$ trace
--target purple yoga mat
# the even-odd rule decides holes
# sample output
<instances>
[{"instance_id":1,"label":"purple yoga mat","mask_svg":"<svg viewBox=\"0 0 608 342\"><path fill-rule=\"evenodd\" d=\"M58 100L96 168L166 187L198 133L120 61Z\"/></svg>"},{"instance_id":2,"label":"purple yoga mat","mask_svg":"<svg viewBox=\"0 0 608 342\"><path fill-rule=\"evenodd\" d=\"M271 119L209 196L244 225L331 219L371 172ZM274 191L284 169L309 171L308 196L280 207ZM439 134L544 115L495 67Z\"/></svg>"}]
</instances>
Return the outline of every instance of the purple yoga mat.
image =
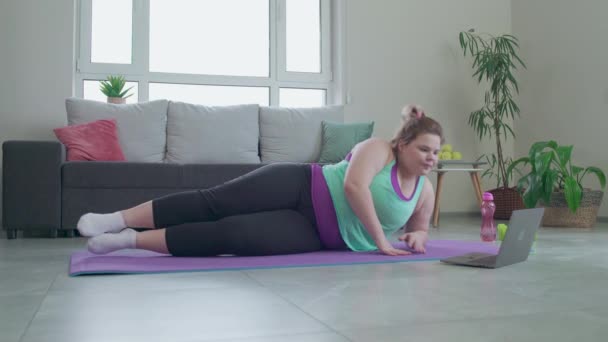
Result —
<instances>
[{"instance_id":1,"label":"purple yoga mat","mask_svg":"<svg viewBox=\"0 0 608 342\"><path fill-rule=\"evenodd\" d=\"M177 257L141 250L123 250L104 255L97 255L84 251L75 252L71 257L69 272L71 276L90 274L141 273L235 270L271 268L364 264L436 260L472 252L497 253L498 247L494 244L475 241L451 240L432 240L427 243L426 254L415 254L404 256L388 256L377 252L329 251L323 251L308 253L275 256L245 257L228 256L224 257ZM403 249L403 243L395 245Z\"/></svg>"}]
</instances>

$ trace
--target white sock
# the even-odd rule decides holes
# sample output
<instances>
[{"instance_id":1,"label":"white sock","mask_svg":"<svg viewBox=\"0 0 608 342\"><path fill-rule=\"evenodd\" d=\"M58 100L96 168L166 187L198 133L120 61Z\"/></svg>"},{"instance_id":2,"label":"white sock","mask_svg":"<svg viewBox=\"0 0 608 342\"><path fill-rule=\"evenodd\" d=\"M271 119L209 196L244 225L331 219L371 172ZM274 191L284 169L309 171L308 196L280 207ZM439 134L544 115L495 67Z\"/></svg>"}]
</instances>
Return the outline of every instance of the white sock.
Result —
<instances>
[{"instance_id":1,"label":"white sock","mask_svg":"<svg viewBox=\"0 0 608 342\"><path fill-rule=\"evenodd\" d=\"M101 214L87 213L80 218L77 224L77 228L81 235L92 237L108 232L116 233L127 227L121 212L120 211L109 214Z\"/></svg>"},{"instance_id":2,"label":"white sock","mask_svg":"<svg viewBox=\"0 0 608 342\"><path fill-rule=\"evenodd\" d=\"M104 254L121 249L132 248L136 248L136 236L137 232L134 230L129 228L117 233L105 233L89 239L87 245L89 251L95 254Z\"/></svg>"}]
</instances>

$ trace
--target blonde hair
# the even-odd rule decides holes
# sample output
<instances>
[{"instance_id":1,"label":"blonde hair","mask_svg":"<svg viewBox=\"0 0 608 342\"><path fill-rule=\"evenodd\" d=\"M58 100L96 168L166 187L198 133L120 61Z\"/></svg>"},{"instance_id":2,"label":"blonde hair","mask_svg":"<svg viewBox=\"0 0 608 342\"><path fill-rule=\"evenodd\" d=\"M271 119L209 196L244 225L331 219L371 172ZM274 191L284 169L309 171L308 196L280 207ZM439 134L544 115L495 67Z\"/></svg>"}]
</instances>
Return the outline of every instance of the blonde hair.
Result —
<instances>
[{"instance_id":1,"label":"blonde hair","mask_svg":"<svg viewBox=\"0 0 608 342\"><path fill-rule=\"evenodd\" d=\"M421 134L433 134L439 136L443 145L444 139L442 127L438 122L431 118L426 116L425 112L421 107L414 105L409 105L404 107L401 113L402 120L402 124L393 137L390 142L394 153L397 155L398 147L400 143L409 144Z\"/></svg>"}]
</instances>

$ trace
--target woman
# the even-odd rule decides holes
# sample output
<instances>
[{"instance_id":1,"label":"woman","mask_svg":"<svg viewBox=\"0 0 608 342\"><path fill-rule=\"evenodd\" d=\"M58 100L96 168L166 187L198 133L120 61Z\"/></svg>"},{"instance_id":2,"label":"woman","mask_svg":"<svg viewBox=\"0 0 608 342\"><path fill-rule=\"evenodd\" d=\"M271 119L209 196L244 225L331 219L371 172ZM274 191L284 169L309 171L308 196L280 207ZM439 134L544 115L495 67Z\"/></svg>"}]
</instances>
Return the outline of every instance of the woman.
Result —
<instances>
[{"instance_id":1,"label":"woman","mask_svg":"<svg viewBox=\"0 0 608 342\"><path fill-rule=\"evenodd\" d=\"M322 249L350 249L356 251L379 250L386 255L408 255L410 251L394 248L387 237L402 227L406 226L406 233L398 237L416 252L424 253L434 201L434 192L427 176L436 163L443 138L442 128L436 121L426 116L419 106L407 106L402 113L403 123L390 143L374 137L357 144L344 161L331 165L283 163L270 164L221 185L208 189L181 192L156 199L129 209L109 214L84 214L76 225L81 235L90 237L88 247L91 252L101 254L124 248L144 249L179 256L210 256L224 254L247 255L271 255L310 252ZM126 227L151 228L140 233Z\"/></svg>"}]
</instances>

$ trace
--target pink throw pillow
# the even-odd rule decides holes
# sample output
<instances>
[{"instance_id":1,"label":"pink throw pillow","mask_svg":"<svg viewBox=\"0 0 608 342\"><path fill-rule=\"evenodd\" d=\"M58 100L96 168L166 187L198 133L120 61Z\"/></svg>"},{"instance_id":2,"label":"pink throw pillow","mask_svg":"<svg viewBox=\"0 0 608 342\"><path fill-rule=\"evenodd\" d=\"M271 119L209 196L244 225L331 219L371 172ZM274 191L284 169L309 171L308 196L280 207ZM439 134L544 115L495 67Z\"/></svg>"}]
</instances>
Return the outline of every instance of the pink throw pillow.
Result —
<instances>
[{"instance_id":1,"label":"pink throw pillow","mask_svg":"<svg viewBox=\"0 0 608 342\"><path fill-rule=\"evenodd\" d=\"M67 147L67 161L126 161L120 145L118 138L116 123L116 119L108 119L106 120L99 120L83 124L57 128L53 130L58 139Z\"/></svg>"}]
</instances>

